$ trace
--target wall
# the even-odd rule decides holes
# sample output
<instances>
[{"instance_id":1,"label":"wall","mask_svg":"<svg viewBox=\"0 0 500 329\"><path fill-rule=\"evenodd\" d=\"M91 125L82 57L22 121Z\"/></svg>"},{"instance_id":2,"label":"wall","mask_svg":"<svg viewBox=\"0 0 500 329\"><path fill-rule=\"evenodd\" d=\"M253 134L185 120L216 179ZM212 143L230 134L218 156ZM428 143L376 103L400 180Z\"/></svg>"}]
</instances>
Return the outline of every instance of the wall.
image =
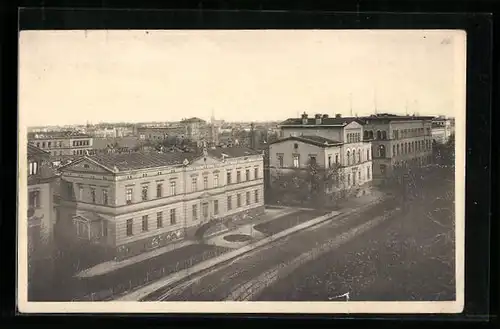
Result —
<instances>
[{"instance_id":1,"label":"wall","mask_svg":"<svg viewBox=\"0 0 500 329\"><path fill-rule=\"evenodd\" d=\"M344 136L343 135L343 127L336 127L320 128L316 127L306 128L294 128L282 127L281 130L283 134L282 138L293 136L297 136L304 135L319 136L330 139L336 141L342 141Z\"/></svg>"},{"instance_id":2,"label":"wall","mask_svg":"<svg viewBox=\"0 0 500 329\"><path fill-rule=\"evenodd\" d=\"M269 146L270 164L271 167L279 167L278 153L283 155L283 168L293 168L293 154L300 154L299 163L301 168L306 168L309 163L309 155L316 155L316 160L319 165L326 163L327 159L325 156L325 148L310 144L294 140L288 140L272 144ZM297 143L298 147L296 150L293 146Z\"/></svg>"}]
</instances>

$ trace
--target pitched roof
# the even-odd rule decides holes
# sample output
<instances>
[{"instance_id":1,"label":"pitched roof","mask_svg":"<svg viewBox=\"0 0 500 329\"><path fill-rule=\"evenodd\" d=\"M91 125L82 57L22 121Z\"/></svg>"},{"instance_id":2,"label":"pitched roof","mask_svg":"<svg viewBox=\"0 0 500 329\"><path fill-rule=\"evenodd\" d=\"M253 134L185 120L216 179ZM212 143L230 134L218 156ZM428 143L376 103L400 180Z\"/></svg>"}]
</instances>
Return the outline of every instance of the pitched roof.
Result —
<instances>
[{"instance_id":1,"label":"pitched roof","mask_svg":"<svg viewBox=\"0 0 500 329\"><path fill-rule=\"evenodd\" d=\"M277 140L273 142L269 143L270 144L274 144L289 140L294 140L313 145L321 147L328 147L332 146L341 145L342 143L343 142L333 140L319 136L306 136L302 135L300 136L292 136Z\"/></svg>"},{"instance_id":2,"label":"pitched roof","mask_svg":"<svg viewBox=\"0 0 500 329\"><path fill-rule=\"evenodd\" d=\"M124 171L159 167L166 166L178 165L182 164L185 159L191 160L202 155L199 153L175 152L167 153L139 152L133 152L131 153L121 153L99 154L88 156L86 157L108 168L112 169L116 166L119 171Z\"/></svg>"},{"instance_id":3,"label":"pitched roof","mask_svg":"<svg viewBox=\"0 0 500 329\"><path fill-rule=\"evenodd\" d=\"M214 157L218 158L222 158L223 154L227 157L232 158L242 157L261 154L261 153L255 150L245 147L240 147L236 146L234 147L230 147L220 148L220 147L213 149L207 149L208 154Z\"/></svg>"},{"instance_id":4,"label":"pitched roof","mask_svg":"<svg viewBox=\"0 0 500 329\"><path fill-rule=\"evenodd\" d=\"M29 158L34 157L39 157L48 158L50 155L51 154L33 145L28 143L27 150L27 154Z\"/></svg>"},{"instance_id":5,"label":"pitched roof","mask_svg":"<svg viewBox=\"0 0 500 329\"><path fill-rule=\"evenodd\" d=\"M182 120L181 123L185 123L196 122L205 123L206 121L202 119L196 117L192 117L192 118Z\"/></svg>"}]
</instances>

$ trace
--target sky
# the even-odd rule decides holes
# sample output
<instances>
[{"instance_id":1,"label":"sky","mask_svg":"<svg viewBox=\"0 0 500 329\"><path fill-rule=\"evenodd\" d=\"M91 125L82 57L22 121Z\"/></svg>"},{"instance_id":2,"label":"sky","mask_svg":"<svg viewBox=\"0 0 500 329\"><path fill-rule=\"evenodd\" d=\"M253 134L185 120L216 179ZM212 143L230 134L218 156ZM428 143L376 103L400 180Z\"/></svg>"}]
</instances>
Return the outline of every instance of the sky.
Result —
<instances>
[{"instance_id":1,"label":"sky","mask_svg":"<svg viewBox=\"0 0 500 329\"><path fill-rule=\"evenodd\" d=\"M105 122L177 121L191 116L209 120L213 112L216 118L231 121L253 121L284 120L306 112L310 115L317 113L353 115L384 113L454 116L461 108L465 91L465 34L459 31L324 30L264 30L244 31L214 30L89 31L24 31L20 32L19 65L19 109L21 122L27 126L79 124Z\"/></svg>"}]
</instances>

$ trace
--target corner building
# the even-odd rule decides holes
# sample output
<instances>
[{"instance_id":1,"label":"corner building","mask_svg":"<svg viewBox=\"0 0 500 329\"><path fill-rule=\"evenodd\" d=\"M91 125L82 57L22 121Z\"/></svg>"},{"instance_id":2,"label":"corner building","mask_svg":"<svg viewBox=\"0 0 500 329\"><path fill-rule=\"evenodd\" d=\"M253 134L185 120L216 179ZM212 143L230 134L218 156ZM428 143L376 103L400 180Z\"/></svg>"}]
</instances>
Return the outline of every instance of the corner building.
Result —
<instances>
[{"instance_id":1,"label":"corner building","mask_svg":"<svg viewBox=\"0 0 500 329\"><path fill-rule=\"evenodd\" d=\"M231 148L205 149L202 154L182 153L137 153L85 156L60 169L62 178L61 195L61 215L66 219L68 236L105 249L113 256L119 259L128 257L172 243L197 237L205 231L206 227L230 218L239 218L244 215L256 215L264 212L263 183L263 158L261 154L249 149L235 147Z\"/></svg>"}]
</instances>

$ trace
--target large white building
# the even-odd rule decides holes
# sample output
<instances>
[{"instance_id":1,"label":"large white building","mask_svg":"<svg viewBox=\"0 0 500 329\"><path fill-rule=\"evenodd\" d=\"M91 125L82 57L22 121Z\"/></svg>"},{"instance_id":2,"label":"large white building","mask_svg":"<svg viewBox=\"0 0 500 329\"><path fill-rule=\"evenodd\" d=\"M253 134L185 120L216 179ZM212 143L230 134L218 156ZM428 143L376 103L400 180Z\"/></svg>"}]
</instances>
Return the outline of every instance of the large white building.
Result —
<instances>
[{"instance_id":1,"label":"large white building","mask_svg":"<svg viewBox=\"0 0 500 329\"><path fill-rule=\"evenodd\" d=\"M105 248L113 257L122 258L131 256L187 238L200 237L211 224L245 216L253 216L264 212L263 183L263 156L247 148L230 148L206 149L204 153L195 154L178 152L172 153L132 153L85 156L60 169L61 173L61 218L65 218L68 226L65 232L71 232L68 238L75 239Z\"/></svg>"}]
</instances>

